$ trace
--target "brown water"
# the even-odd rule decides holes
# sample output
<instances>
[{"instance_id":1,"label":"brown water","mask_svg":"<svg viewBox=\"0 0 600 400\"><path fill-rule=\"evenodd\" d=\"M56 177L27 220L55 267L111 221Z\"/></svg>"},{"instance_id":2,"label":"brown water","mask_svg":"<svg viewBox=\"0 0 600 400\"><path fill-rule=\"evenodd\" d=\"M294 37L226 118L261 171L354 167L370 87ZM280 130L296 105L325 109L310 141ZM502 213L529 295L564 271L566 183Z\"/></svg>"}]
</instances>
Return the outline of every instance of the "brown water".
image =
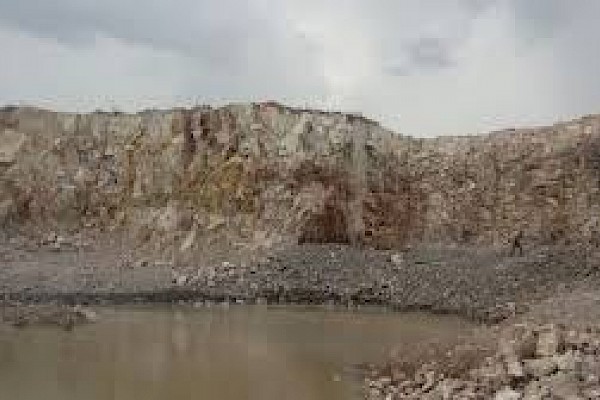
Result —
<instances>
[{"instance_id":1,"label":"brown water","mask_svg":"<svg viewBox=\"0 0 600 400\"><path fill-rule=\"evenodd\" d=\"M190 309L151 308L105 309L100 311L101 319L98 323L79 327L70 333L51 327L32 327L22 330L0 329L0 400L181 400L185 399L228 400L252 399L269 400L347 399L360 398L360 381L344 371L354 363L382 361L393 346L399 343L409 344L446 335L457 335L470 327L457 318L414 314L398 314L376 309L356 311L334 311L321 308L240 306L228 308Z\"/></svg>"}]
</instances>

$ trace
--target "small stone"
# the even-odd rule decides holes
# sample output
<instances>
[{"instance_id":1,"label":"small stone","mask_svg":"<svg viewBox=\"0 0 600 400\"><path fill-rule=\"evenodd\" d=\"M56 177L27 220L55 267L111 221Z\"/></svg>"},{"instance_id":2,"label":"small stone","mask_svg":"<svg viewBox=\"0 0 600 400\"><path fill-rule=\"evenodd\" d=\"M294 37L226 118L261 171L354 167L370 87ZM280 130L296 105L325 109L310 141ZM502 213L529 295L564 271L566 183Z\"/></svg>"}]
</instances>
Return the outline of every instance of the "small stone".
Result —
<instances>
[{"instance_id":1,"label":"small stone","mask_svg":"<svg viewBox=\"0 0 600 400\"><path fill-rule=\"evenodd\" d=\"M573 375L561 372L559 372L549 377L545 378L545 382L550 389L553 396L552 398L574 400L578 400L582 399L580 396L580 382Z\"/></svg>"},{"instance_id":2,"label":"small stone","mask_svg":"<svg viewBox=\"0 0 600 400\"><path fill-rule=\"evenodd\" d=\"M431 390L434 387L435 383L435 372L433 371L428 371L425 375L425 382L422 387L423 392Z\"/></svg>"},{"instance_id":3,"label":"small stone","mask_svg":"<svg viewBox=\"0 0 600 400\"><path fill-rule=\"evenodd\" d=\"M401 254L392 254L390 257L390 261L397 266L399 266L403 264L404 260Z\"/></svg>"},{"instance_id":4,"label":"small stone","mask_svg":"<svg viewBox=\"0 0 600 400\"><path fill-rule=\"evenodd\" d=\"M519 327L519 329L506 335L504 335L500 338L498 346L499 346L498 350L501 355L508 359L516 358L518 360L529 358L533 358L535 355L537 343L537 339L531 330L526 327Z\"/></svg>"},{"instance_id":5,"label":"small stone","mask_svg":"<svg viewBox=\"0 0 600 400\"><path fill-rule=\"evenodd\" d=\"M553 356L552 359L555 364L560 371L576 371L579 361L575 355L571 353L567 353L559 356L559 354Z\"/></svg>"},{"instance_id":6,"label":"small stone","mask_svg":"<svg viewBox=\"0 0 600 400\"><path fill-rule=\"evenodd\" d=\"M195 242L197 233L196 229L192 229L188 234L183 242L180 247L180 252L186 252L192 248Z\"/></svg>"},{"instance_id":7,"label":"small stone","mask_svg":"<svg viewBox=\"0 0 600 400\"><path fill-rule=\"evenodd\" d=\"M497 400L518 400L522 399L522 394L510 388L506 387L497 392L496 393L494 399Z\"/></svg>"},{"instance_id":8,"label":"small stone","mask_svg":"<svg viewBox=\"0 0 600 400\"><path fill-rule=\"evenodd\" d=\"M540 357L550 357L561 352L564 348L564 336L562 332L558 330L556 326L552 325L548 325L539 332L538 341L536 350L536 354Z\"/></svg>"},{"instance_id":9,"label":"small stone","mask_svg":"<svg viewBox=\"0 0 600 400\"><path fill-rule=\"evenodd\" d=\"M510 377L515 378L522 378L526 375L523 371L523 366L520 361L515 360L511 360L506 363L506 371Z\"/></svg>"},{"instance_id":10,"label":"small stone","mask_svg":"<svg viewBox=\"0 0 600 400\"><path fill-rule=\"evenodd\" d=\"M386 376L379 378L379 381L383 387L387 387L387 386L391 385L392 381L391 377Z\"/></svg>"},{"instance_id":11,"label":"small stone","mask_svg":"<svg viewBox=\"0 0 600 400\"><path fill-rule=\"evenodd\" d=\"M181 287L186 285L188 279L186 275L180 275L176 277L175 280L176 285Z\"/></svg>"},{"instance_id":12,"label":"small stone","mask_svg":"<svg viewBox=\"0 0 600 400\"><path fill-rule=\"evenodd\" d=\"M547 358L536 359L528 360L524 360L525 370L528 375L533 376L538 378L550 375L557 370L556 361L552 358L547 357Z\"/></svg>"},{"instance_id":13,"label":"small stone","mask_svg":"<svg viewBox=\"0 0 600 400\"><path fill-rule=\"evenodd\" d=\"M589 399L600 399L600 388L594 388L584 391L584 393L585 397Z\"/></svg>"},{"instance_id":14,"label":"small stone","mask_svg":"<svg viewBox=\"0 0 600 400\"><path fill-rule=\"evenodd\" d=\"M79 306L75 306L73 310L73 312L77 315L81 317L87 322L96 322L98 319L97 313L94 311L90 309Z\"/></svg>"}]
</instances>

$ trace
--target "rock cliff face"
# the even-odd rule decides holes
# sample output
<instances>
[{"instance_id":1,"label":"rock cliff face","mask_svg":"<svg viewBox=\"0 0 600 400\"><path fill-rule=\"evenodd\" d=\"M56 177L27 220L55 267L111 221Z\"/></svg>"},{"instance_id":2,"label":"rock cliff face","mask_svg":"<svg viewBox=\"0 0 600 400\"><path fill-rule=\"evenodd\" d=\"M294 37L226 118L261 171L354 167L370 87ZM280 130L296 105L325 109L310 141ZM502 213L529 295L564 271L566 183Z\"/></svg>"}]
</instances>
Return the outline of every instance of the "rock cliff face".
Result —
<instances>
[{"instance_id":1,"label":"rock cliff face","mask_svg":"<svg viewBox=\"0 0 600 400\"><path fill-rule=\"evenodd\" d=\"M418 139L398 135L361 116L287 108L273 103L160 111L147 111L132 115L116 113L71 114L45 111L32 108L7 108L0 110L0 224L7 229L17 228L44 231L78 230L83 227L127 231L136 242L153 250L183 253L198 251L211 243L254 249L283 241L308 242L362 243L388 248L415 242L464 242L502 244L519 229L529 242L593 242L598 235L600 212L600 116L592 116L551 127L498 132L479 136Z\"/></svg>"}]
</instances>

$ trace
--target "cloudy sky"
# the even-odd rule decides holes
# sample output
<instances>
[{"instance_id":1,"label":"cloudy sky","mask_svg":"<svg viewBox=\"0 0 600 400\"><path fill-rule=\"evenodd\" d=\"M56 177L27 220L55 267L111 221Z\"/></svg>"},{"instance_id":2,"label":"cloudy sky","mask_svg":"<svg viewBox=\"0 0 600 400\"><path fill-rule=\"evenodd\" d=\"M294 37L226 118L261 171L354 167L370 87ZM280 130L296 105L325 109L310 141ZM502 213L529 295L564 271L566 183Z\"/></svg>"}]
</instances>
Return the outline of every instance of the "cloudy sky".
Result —
<instances>
[{"instance_id":1,"label":"cloudy sky","mask_svg":"<svg viewBox=\"0 0 600 400\"><path fill-rule=\"evenodd\" d=\"M98 108L132 111L146 107L273 100L295 105L360 112L402 133L420 136L473 133L514 126L542 124L589 113L600 113L600 1L596 0L0 0L0 104L31 104L62 110L88 111Z\"/></svg>"}]
</instances>

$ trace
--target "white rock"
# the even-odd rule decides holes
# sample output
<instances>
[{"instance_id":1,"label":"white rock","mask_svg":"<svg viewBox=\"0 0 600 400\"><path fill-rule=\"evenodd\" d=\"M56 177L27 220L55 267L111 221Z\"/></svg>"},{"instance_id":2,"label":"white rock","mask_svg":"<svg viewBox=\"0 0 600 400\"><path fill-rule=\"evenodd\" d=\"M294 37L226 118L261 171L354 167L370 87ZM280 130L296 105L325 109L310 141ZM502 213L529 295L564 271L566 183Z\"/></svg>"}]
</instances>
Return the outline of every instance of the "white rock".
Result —
<instances>
[{"instance_id":1,"label":"white rock","mask_svg":"<svg viewBox=\"0 0 600 400\"><path fill-rule=\"evenodd\" d=\"M176 277L175 281L178 287L179 286L185 286L186 282L187 284L188 279L186 275L180 275Z\"/></svg>"},{"instance_id":2,"label":"white rock","mask_svg":"<svg viewBox=\"0 0 600 400\"><path fill-rule=\"evenodd\" d=\"M404 261L404 260L401 254L392 254L390 258L390 261L394 264L398 266L402 265Z\"/></svg>"},{"instance_id":3,"label":"white rock","mask_svg":"<svg viewBox=\"0 0 600 400\"><path fill-rule=\"evenodd\" d=\"M428 371L425 375L425 382L422 388L423 391L427 391L431 390L434 386L436 381L435 380L435 372L433 371Z\"/></svg>"},{"instance_id":4,"label":"white rock","mask_svg":"<svg viewBox=\"0 0 600 400\"><path fill-rule=\"evenodd\" d=\"M57 234L55 232L50 232L46 238L46 243L53 243L57 241Z\"/></svg>"},{"instance_id":5,"label":"white rock","mask_svg":"<svg viewBox=\"0 0 600 400\"><path fill-rule=\"evenodd\" d=\"M507 387L500 390L500 391L496 392L494 399L497 400L518 400L522 399L522 395L518 392Z\"/></svg>"},{"instance_id":6,"label":"white rock","mask_svg":"<svg viewBox=\"0 0 600 400\"><path fill-rule=\"evenodd\" d=\"M180 251L182 252L186 252L187 251L192 247L195 242L196 238L196 229L192 229L188 234L186 238L183 242L180 247Z\"/></svg>"},{"instance_id":7,"label":"white rock","mask_svg":"<svg viewBox=\"0 0 600 400\"><path fill-rule=\"evenodd\" d=\"M90 309L79 306L74 307L74 312L78 314L84 318L87 322L96 322L98 319L97 313L94 311Z\"/></svg>"},{"instance_id":8,"label":"white rock","mask_svg":"<svg viewBox=\"0 0 600 400\"><path fill-rule=\"evenodd\" d=\"M515 359L512 360L508 361L506 365L507 367L507 372L509 376L516 378L521 378L525 376L523 368L522 363Z\"/></svg>"},{"instance_id":9,"label":"white rock","mask_svg":"<svg viewBox=\"0 0 600 400\"><path fill-rule=\"evenodd\" d=\"M0 164L13 164L16 160L17 155L25 142L26 138L24 134L17 132L11 129L7 129L0 133Z\"/></svg>"},{"instance_id":10,"label":"white rock","mask_svg":"<svg viewBox=\"0 0 600 400\"><path fill-rule=\"evenodd\" d=\"M564 336L562 332L557 329L555 325L548 325L542 329L539 333L538 342L536 352L539 357L550 357L554 355L559 353L564 346Z\"/></svg>"}]
</instances>

